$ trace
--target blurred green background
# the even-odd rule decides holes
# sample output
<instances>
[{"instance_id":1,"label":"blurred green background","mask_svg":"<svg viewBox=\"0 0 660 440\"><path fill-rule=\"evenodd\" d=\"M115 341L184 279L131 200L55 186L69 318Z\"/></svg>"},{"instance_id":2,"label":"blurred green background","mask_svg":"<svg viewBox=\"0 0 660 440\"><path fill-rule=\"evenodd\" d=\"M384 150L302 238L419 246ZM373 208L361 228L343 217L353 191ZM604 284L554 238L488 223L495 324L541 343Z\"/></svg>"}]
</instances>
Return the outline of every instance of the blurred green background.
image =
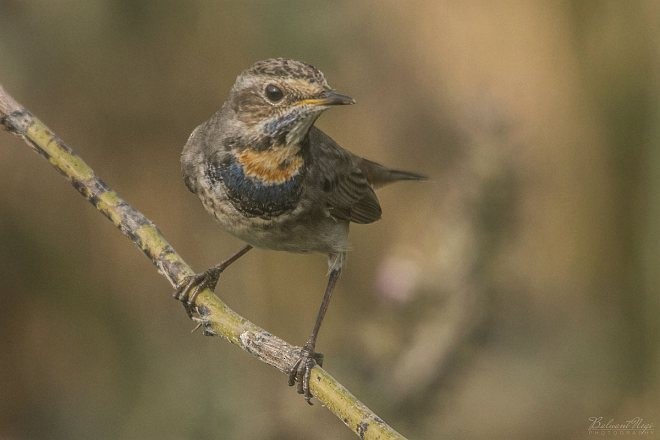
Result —
<instances>
[{"instance_id":1,"label":"blurred green background","mask_svg":"<svg viewBox=\"0 0 660 440\"><path fill-rule=\"evenodd\" d=\"M589 417L599 416L621 422L636 416L660 424L659 278L660 236L660 4L656 1L611 1L243 2L115 0L0 0L0 83L71 145L114 189L154 221L188 262L199 271L233 253L241 244L221 230L181 182L178 157L190 131L220 106L238 73L257 60L280 55L318 65L335 88L356 98L359 105L328 111L317 124L345 147L379 162L432 175L432 181L421 184L404 183L382 190L383 221L352 228L353 251L321 332L318 349L326 354L326 368L388 422L410 438L525 439L588 438ZM19 139L0 133L0 439L350 439L354 436L319 404L309 408L280 374L220 340L189 333L192 325L148 260ZM325 282L325 257L254 251L223 275L217 293L240 313L290 342L302 344L310 331Z\"/></svg>"}]
</instances>

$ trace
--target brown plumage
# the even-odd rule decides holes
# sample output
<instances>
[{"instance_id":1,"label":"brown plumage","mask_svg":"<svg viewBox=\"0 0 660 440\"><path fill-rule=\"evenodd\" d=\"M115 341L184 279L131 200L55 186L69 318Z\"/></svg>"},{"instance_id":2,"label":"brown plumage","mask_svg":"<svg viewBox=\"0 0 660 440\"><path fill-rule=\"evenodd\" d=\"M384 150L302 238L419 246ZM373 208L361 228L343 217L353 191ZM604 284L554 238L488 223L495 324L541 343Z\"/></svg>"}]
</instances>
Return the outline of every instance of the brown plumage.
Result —
<instances>
[{"instance_id":1,"label":"brown plumage","mask_svg":"<svg viewBox=\"0 0 660 440\"><path fill-rule=\"evenodd\" d=\"M323 358L314 351L317 335L335 283L340 274L348 247L348 227L350 222L366 224L381 218L381 208L374 189L399 180L421 180L424 176L411 172L394 170L356 155L343 148L313 124L323 111L332 106L354 103L353 99L335 92L318 69L308 64L288 59L278 58L258 62L238 76L227 100L219 111L193 131L183 150L181 161L185 183L191 191L198 195L204 206L219 222L225 230L249 244L229 260L189 279L178 289L177 296L192 314L196 294L201 287L215 287L220 271L252 247L295 252L319 252L328 254L329 280L312 334L303 347L300 359L291 371L289 384L298 383L298 390L310 402L309 381L311 368Z\"/></svg>"}]
</instances>

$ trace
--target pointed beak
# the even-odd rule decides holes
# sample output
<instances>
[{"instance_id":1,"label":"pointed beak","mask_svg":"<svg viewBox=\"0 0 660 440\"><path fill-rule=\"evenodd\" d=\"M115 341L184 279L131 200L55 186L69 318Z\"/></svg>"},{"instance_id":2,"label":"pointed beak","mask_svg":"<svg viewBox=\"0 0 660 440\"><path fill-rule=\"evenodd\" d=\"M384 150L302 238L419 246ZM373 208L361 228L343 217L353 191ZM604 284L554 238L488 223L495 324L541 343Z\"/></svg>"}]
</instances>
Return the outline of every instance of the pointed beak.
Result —
<instances>
[{"instance_id":1,"label":"pointed beak","mask_svg":"<svg viewBox=\"0 0 660 440\"><path fill-rule=\"evenodd\" d=\"M355 104L355 100L348 96L340 94L334 91L325 91L318 95L317 97L308 99L304 99L298 102L301 105L308 105L326 107L324 106L346 105Z\"/></svg>"}]
</instances>

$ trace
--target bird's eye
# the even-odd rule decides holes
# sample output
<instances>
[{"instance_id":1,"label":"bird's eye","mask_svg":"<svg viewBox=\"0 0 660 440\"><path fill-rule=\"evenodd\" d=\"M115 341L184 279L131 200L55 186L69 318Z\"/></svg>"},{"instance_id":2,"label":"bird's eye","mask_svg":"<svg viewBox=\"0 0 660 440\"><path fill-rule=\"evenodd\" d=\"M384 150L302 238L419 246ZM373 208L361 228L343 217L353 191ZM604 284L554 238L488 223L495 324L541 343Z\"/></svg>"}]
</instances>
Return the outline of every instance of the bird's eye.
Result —
<instances>
[{"instance_id":1,"label":"bird's eye","mask_svg":"<svg viewBox=\"0 0 660 440\"><path fill-rule=\"evenodd\" d=\"M269 84L266 86L265 93L266 97L272 102L277 102L281 100L283 98L284 94L282 90L277 86L273 84Z\"/></svg>"}]
</instances>

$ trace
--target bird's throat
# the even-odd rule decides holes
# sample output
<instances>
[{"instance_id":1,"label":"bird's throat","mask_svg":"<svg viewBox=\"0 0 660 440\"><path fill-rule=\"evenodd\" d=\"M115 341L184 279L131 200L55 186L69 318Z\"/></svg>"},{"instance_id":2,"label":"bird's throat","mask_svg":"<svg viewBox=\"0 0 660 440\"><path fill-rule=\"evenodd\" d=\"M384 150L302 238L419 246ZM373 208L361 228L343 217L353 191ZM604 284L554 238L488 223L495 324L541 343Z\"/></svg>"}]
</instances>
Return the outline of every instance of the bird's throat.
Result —
<instances>
[{"instance_id":1,"label":"bird's throat","mask_svg":"<svg viewBox=\"0 0 660 440\"><path fill-rule=\"evenodd\" d=\"M308 113L305 117L299 119L296 123L292 125L286 135L286 141L287 145L297 145L301 144L308 135L310 129L320 114L319 112Z\"/></svg>"}]
</instances>

